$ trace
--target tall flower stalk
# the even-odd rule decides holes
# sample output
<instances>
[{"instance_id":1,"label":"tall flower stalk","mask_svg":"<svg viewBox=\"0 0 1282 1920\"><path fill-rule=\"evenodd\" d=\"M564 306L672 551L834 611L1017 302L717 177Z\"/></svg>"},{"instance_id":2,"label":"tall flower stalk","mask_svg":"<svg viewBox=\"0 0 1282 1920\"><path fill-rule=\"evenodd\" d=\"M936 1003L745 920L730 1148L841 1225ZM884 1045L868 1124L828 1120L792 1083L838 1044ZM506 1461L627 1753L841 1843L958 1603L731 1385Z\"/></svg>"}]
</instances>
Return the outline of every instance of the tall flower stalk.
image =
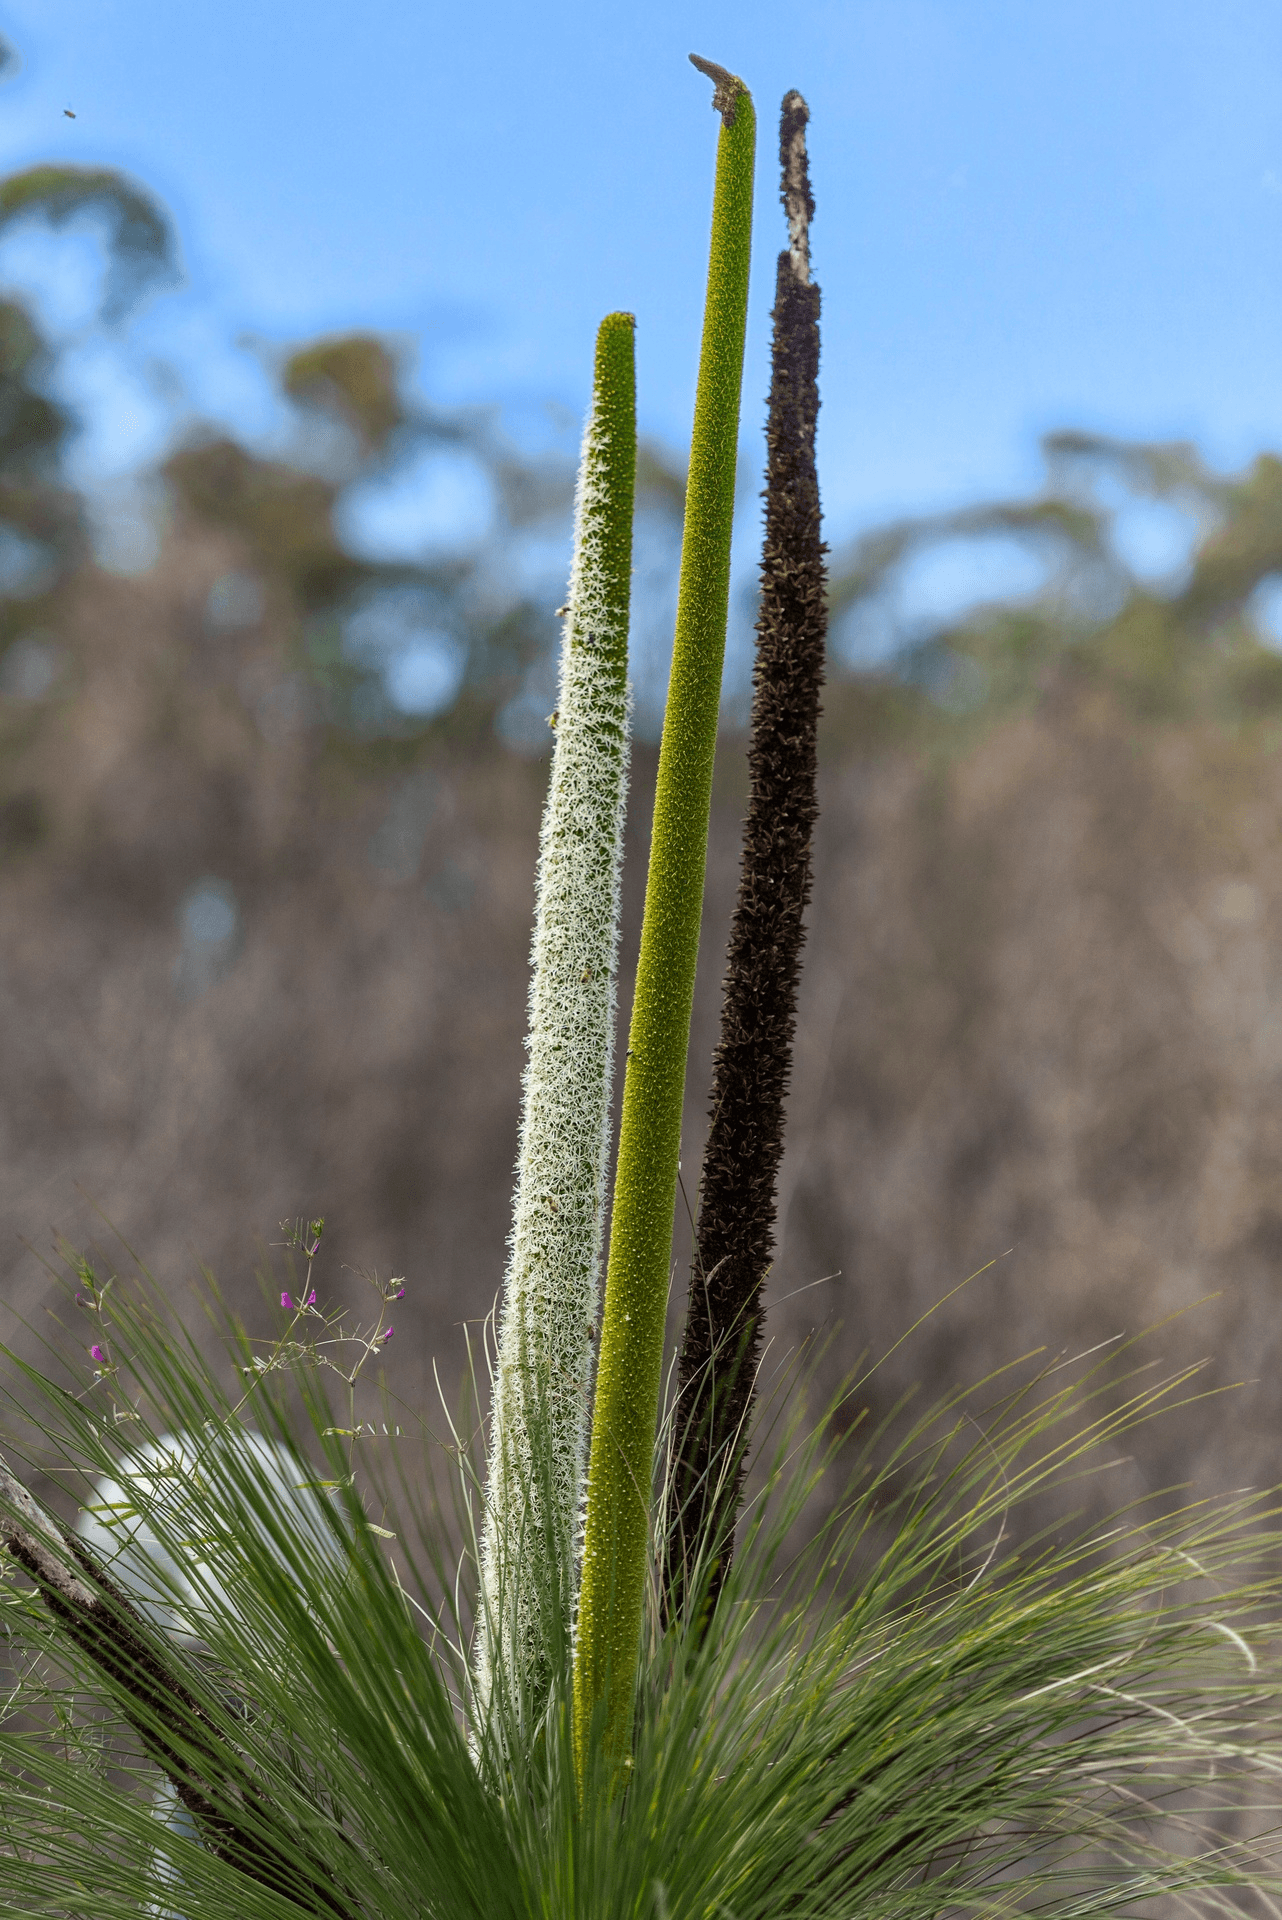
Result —
<instances>
[{"instance_id":1,"label":"tall flower stalk","mask_svg":"<svg viewBox=\"0 0 1282 1920\"><path fill-rule=\"evenodd\" d=\"M750 255L755 119L751 96L738 77L691 55L715 83L714 107L721 113L705 316L689 471L673 658L660 754L647 887L627 1060L590 1459L583 1564L574 1663L575 1764L582 1782L599 1713L606 1769L621 1766L628 1751L649 1540L652 1474L685 1077L705 870L711 789L727 616L737 442Z\"/></svg>"},{"instance_id":2,"label":"tall flower stalk","mask_svg":"<svg viewBox=\"0 0 1282 1920\"><path fill-rule=\"evenodd\" d=\"M563 1668L573 1602L573 1564L582 1504L591 1355L602 1244L616 984L621 860L628 761L627 649L636 450L633 316L615 312L602 321L597 338L592 404L584 435L576 504L574 554L563 636L552 770L540 841L522 1118L510 1250L500 1327L481 1552L482 1601L474 1652L475 1682L483 1711L501 1681L509 1717L538 1718L554 1671Z\"/></svg>"},{"instance_id":3,"label":"tall flower stalk","mask_svg":"<svg viewBox=\"0 0 1282 1920\"><path fill-rule=\"evenodd\" d=\"M781 195L788 222L789 246L778 255L769 410L765 527L749 756L751 785L714 1068L674 1429L664 1597L670 1614L679 1614L693 1584L705 1604L715 1603L730 1561L760 1337L762 1289L773 1252L777 1188L811 868L811 835L817 813L816 746L827 620L820 503L815 461L820 292L810 277L809 228L814 209L806 160L806 101L794 90L783 97L780 129Z\"/></svg>"}]
</instances>

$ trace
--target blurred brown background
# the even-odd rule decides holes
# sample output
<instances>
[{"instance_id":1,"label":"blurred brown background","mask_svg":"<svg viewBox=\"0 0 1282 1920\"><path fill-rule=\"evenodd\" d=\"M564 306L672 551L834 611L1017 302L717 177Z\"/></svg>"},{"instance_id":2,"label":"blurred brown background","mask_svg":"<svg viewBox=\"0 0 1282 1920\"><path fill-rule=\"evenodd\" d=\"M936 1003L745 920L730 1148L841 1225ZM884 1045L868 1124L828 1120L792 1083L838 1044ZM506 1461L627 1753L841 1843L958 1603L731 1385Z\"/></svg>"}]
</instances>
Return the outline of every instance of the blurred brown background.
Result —
<instances>
[{"instance_id":1,"label":"blurred brown background","mask_svg":"<svg viewBox=\"0 0 1282 1920\"><path fill-rule=\"evenodd\" d=\"M301 423L298 457L270 459L220 438L193 436L158 476L164 536L154 565L126 576L98 564L57 460L69 424L48 396L45 350L21 306L0 306L0 520L11 543L0 610L0 1297L37 1334L56 1291L43 1262L57 1234L119 1260L118 1233L194 1323L190 1278L204 1260L256 1332L271 1330L254 1272L286 1217L324 1214L321 1298L360 1299L351 1268L406 1275L388 1380L409 1405L434 1404L433 1357L450 1383L501 1282L515 1148L534 860L545 773L555 596L502 585L504 557L525 530L564 538L572 473L564 461L518 456L482 418L416 414L402 398L395 355L365 335L323 341L280 362ZM1151 1350L1173 1362L1209 1353L1214 1383L1250 1382L1146 1433L1132 1477L1254 1483L1279 1474L1278 1304L1282 1235L1282 853L1282 658L1262 636L1259 595L1282 570L1282 465L1268 457L1232 480L1207 472L1189 447L1133 447L1066 433L1047 443L1047 488L1038 498L889 528L833 555L834 657L823 733L821 815L770 1324L778 1355L827 1328L829 1377L931 1315L874 1375L873 1400L966 1380L1029 1348L1077 1350L1170 1319ZM489 473L500 508L486 550L400 566L354 559L340 536L345 490L425 445L467 450ZM916 553L997 534L1042 556L1042 590L916 634L877 673L854 670L859 624ZM693 1192L745 773L732 710L719 767L683 1162ZM1165 582L1140 584L1109 546L1109 490L1177 505L1199 528L1192 562ZM668 593L682 498L678 463L649 449L642 467L638 600L642 625ZM638 932L662 663L645 656L628 837L623 1016ZM417 719L387 695L388 646L427 626L454 662L454 697Z\"/></svg>"}]
</instances>

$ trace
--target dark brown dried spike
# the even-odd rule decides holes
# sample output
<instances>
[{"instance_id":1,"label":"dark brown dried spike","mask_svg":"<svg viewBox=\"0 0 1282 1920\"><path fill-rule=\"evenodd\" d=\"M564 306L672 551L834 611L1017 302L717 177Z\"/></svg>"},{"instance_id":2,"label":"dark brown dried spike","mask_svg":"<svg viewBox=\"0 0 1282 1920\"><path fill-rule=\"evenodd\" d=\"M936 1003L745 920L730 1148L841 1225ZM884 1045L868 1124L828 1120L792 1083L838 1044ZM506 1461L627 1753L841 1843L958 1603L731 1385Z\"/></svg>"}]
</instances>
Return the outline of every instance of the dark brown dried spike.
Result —
<instances>
[{"instance_id":1,"label":"dark brown dried spike","mask_svg":"<svg viewBox=\"0 0 1282 1920\"><path fill-rule=\"evenodd\" d=\"M820 292L809 279L808 226L814 209L804 155L807 110L800 94L788 93L782 106L781 141L782 184L791 242L777 264L764 540L749 763L751 786L710 1098L711 1125L705 1152L674 1428L665 1576L668 1616L679 1617L687 1601L688 1573L702 1564L705 1602L714 1604L730 1564L760 1336L762 1290L774 1248L777 1183L807 903L811 884L811 836L816 813L816 740L827 621L820 506L815 463Z\"/></svg>"}]
</instances>

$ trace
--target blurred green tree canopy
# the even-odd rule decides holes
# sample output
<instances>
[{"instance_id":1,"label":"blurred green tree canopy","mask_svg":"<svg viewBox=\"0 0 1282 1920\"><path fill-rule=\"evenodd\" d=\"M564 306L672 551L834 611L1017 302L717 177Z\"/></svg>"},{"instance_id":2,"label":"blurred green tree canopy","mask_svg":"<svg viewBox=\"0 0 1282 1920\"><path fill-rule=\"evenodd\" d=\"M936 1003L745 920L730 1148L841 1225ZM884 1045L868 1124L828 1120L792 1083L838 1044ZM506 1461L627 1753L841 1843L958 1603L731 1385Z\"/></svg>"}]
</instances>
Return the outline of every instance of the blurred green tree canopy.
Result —
<instances>
[{"instance_id":1,"label":"blurred green tree canopy","mask_svg":"<svg viewBox=\"0 0 1282 1920\"><path fill-rule=\"evenodd\" d=\"M19 220L38 218L57 228L86 213L97 214L106 224L109 237L109 269L104 292L103 317L110 322L120 321L147 291L176 280L179 272L176 238L165 214L151 194L113 169L42 164L0 180L0 236Z\"/></svg>"},{"instance_id":2,"label":"blurred green tree canopy","mask_svg":"<svg viewBox=\"0 0 1282 1920\"><path fill-rule=\"evenodd\" d=\"M525 452L504 432L499 409L439 409L412 398L402 354L385 338L354 331L307 343L280 358L275 375L299 425L297 448L270 457L216 431L195 432L166 459L161 477L180 512L232 532L288 617L282 631L289 669L311 683L323 723L353 741L413 737L443 727L463 734L494 725L524 751L540 750L551 693L559 557L568 551L574 454ZM1236 724L1282 709L1282 660L1261 617L1261 592L1282 575L1282 461L1264 454L1241 476L1213 473L1188 443L1138 444L1064 431L1045 440L1046 481L1039 495L900 520L838 547L832 556L833 679L859 691L853 703L834 688L829 704L872 738L964 739L1039 694L1062 671L1105 681L1138 716L1210 713ZM0 650L31 626L56 626L59 593L90 556L84 516L62 461L76 424L57 396L54 358L24 301L12 293L0 301ZM0 181L0 232L29 219L60 227L82 213L101 217L108 255L101 319L115 326L145 294L177 277L179 248L164 212L144 188L108 169L40 165ZM374 557L346 532L345 506L358 486L396 480L431 455L467 461L488 487L492 508L484 531L408 558ZM642 730L653 729L661 704L685 484L680 458L645 444L639 461L636 606L638 695ZM980 599L955 617L896 624L896 585L932 550L998 541L1034 558L1042 581L1034 592ZM1190 523L1189 561L1163 581L1139 576L1114 539L1117 516L1129 500L1170 506ZM438 708L414 712L388 690L397 649L418 637L449 656ZM879 623L880 641L872 658L858 636ZM740 552L753 532L743 516Z\"/></svg>"},{"instance_id":3,"label":"blurred green tree canopy","mask_svg":"<svg viewBox=\"0 0 1282 1920\"><path fill-rule=\"evenodd\" d=\"M1105 685L1137 717L1180 719L1200 715L1236 725L1282 713L1282 658L1266 625L1260 593L1282 578L1282 460L1264 453L1240 476L1215 474L1188 443L1134 443L1064 430L1045 439L1046 486L1039 498L975 506L961 512L910 519L873 531L833 556L832 601L837 641L885 598L896 577L915 557L945 542L1005 540L1027 546L1046 569L1040 590L1016 600L981 603L924 634L905 635L898 650L871 674L888 730L953 731L969 743L976 730L1041 697L1063 673ZM1138 578L1113 535L1118 517L1135 502L1162 503L1189 523L1189 555L1162 579Z\"/></svg>"}]
</instances>

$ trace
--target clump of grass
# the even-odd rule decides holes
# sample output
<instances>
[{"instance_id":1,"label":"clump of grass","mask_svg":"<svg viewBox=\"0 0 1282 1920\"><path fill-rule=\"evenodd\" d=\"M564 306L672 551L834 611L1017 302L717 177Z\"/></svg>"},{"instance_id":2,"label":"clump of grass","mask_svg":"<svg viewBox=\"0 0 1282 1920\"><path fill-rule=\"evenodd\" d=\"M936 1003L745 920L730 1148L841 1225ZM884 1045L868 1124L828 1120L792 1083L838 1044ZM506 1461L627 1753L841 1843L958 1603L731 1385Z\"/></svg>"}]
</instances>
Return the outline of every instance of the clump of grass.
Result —
<instances>
[{"instance_id":1,"label":"clump of grass","mask_svg":"<svg viewBox=\"0 0 1282 1920\"><path fill-rule=\"evenodd\" d=\"M905 1410L870 1432L858 1420L859 1390L808 1422L800 1401L781 1414L742 1544L705 1631L662 1627L656 1564L642 1645L628 1786L612 1795L613 1755L598 1741L580 1786L572 1748L569 1648L552 1674L542 1739L521 1741L518 1711L496 1690L488 1713L513 1716L499 1741L475 1723L467 1655L469 1624L407 1510L388 1528L376 1454L364 1453L354 1480L323 1370L299 1355L261 1372L240 1406L144 1290L117 1287L107 1307L119 1372L72 1397L18 1366L38 1405L33 1444L83 1496L104 1472L131 1486L137 1517L189 1564L198 1594L172 1593L191 1638L176 1637L132 1605L71 1533L6 1477L0 1534L29 1581L5 1581L0 1626L15 1683L0 1740L0 1893L10 1910L122 1920L150 1909L206 1920L305 1914L350 1920L640 1913L828 1916L848 1912L1144 1912L1164 1894L1207 1913L1282 1892L1271 1849L1279 1811L1279 1688L1269 1663L1277 1584L1252 1572L1282 1545L1274 1503L1253 1497L1127 1515L1029 1537L1022 1509L1058 1486L1069 1502L1145 1418L1177 1415L1191 1382L1137 1373L1118 1406L1115 1367L1016 1369L915 1418ZM191 1476L180 1507L129 1461L177 1428L204 1437L210 1470ZM265 1436L294 1464L295 1488L254 1471L250 1436ZM151 1807L162 1781L174 1781L192 1830L159 1829ZM298 1488L327 1483L316 1527L297 1526ZM821 1495L832 1515L798 1555L797 1532ZM456 1461L468 1499L479 1495L481 1462ZM238 1365L249 1363L243 1332L227 1332Z\"/></svg>"}]
</instances>

